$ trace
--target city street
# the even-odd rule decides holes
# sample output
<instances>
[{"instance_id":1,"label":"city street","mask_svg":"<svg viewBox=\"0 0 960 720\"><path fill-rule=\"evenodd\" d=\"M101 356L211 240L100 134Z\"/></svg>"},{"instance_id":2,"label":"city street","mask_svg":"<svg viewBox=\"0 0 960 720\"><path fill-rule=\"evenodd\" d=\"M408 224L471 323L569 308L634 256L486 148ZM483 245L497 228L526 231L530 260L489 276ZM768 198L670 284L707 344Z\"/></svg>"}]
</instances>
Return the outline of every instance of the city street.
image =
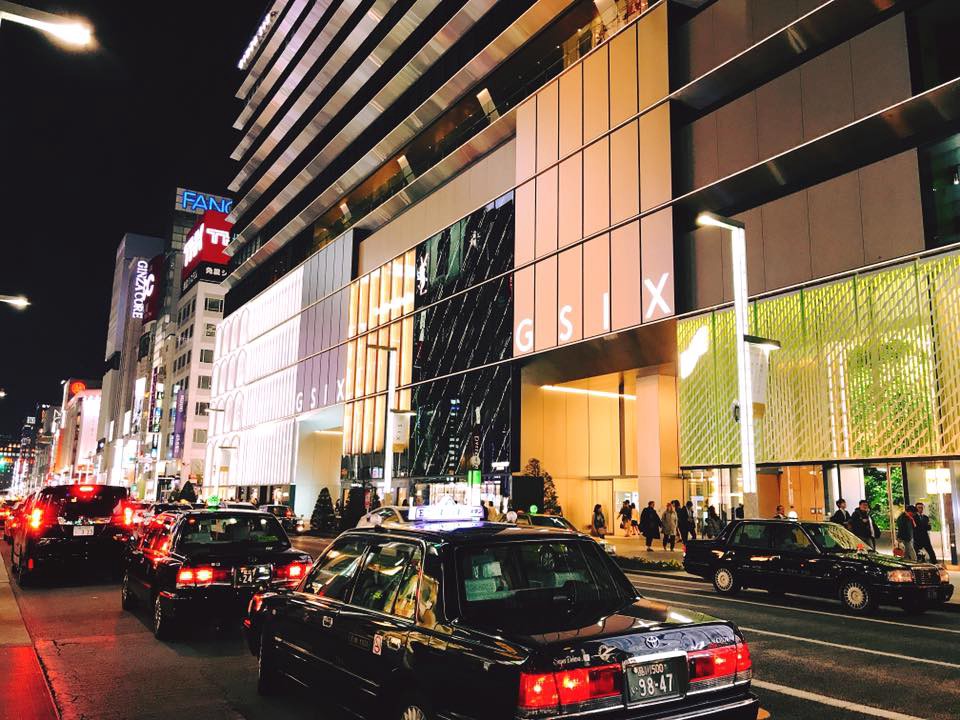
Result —
<instances>
[{"instance_id":1,"label":"city street","mask_svg":"<svg viewBox=\"0 0 960 720\"><path fill-rule=\"evenodd\" d=\"M718 598L707 584L690 577L668 577L631 573L631 580L644 596L731 619L740 624L750 644L754 662L756 692L773 718L811 718L849 720L868 718L955 720L960 703L959 664L956 648L960 635L960 613L943 611L908 617L896 609L883 609L872 618L854 618L840 613L836 603L788 596L778 599L759 592L746 592L736 598ZM13 584L21 611L63 719L161 718L186 712L205 718L333 718L332 712L301 694L269 699L258 696L255 687L256 661L248 652L238 630L209 632L171 644L156 641L149 628L146 613L128 614L120 609L118 583L106 581L92 585L80 580L69 584L43 584L25 589ZM294 543L316 556L329 540L303 536ZM3 560L9 570L9 547L3 546Z\"/></svg>"}]
</instances>

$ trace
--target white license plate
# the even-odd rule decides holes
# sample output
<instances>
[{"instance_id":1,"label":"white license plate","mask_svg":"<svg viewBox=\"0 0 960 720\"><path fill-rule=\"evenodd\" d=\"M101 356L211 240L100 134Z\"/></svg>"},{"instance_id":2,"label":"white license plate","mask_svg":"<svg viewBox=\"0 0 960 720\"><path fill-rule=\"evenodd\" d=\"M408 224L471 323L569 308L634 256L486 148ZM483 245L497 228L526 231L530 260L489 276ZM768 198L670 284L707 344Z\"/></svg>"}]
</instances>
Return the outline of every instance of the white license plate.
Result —
<instances>
[{"instance_id":1,"label":"white license plate","mask_svg":"<svg viewBox=\"0 0 960 720\"><path fill-rule=\"evenodd\" d=\"M73 536L94 536L94 526L73 526Z\"/></svg>"}]
</instances>

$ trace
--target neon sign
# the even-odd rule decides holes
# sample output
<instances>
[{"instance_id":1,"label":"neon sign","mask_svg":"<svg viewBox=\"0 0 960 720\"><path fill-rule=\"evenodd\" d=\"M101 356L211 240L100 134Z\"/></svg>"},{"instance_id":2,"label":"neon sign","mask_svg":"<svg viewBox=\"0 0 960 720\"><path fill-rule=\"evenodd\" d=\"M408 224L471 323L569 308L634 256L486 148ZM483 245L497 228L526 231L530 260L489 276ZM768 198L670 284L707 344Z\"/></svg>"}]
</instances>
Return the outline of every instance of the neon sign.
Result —
<instances>
[{"instance_id":1,"label":"neon sign","mask_svg":"<svg viewBox=\"0 0 960 720\"><path fill-rule=\"evenodd\" d=\"M183 190L180 200L180 207L191 212L201 213L210 210L221 212L225 214L229 213L232 208L233 200L190 190Z\"/></svg>"},{"instance_id":2,"label":"neon sign","mask_svg":"<svg viewBox=\"0 0 960 720\"><path fill-rule=\"evenodd\" d=\"M155 287L155 278L154 274L150 272L150 265L148 261L144 260L138 260L136 266L134 278L134 291L131 317L137 319L143 319L146 303L153 294Z\"/></svg>"},{"instance_id":3,"label":"neon sign","mask_svg":"<svg viewBox=\"0 0 960 720\"><path fill-rule=\"evenodd\" d=\"M207 227L205 223L201 223L193 232L184 245L184 266L190 265L197 256L202 252L204 245L204 237L208 238L208 243L214 246L219 244L226 248L230 241L230 232L224 229L211 227Z\"/></svg>"}]
</instances>

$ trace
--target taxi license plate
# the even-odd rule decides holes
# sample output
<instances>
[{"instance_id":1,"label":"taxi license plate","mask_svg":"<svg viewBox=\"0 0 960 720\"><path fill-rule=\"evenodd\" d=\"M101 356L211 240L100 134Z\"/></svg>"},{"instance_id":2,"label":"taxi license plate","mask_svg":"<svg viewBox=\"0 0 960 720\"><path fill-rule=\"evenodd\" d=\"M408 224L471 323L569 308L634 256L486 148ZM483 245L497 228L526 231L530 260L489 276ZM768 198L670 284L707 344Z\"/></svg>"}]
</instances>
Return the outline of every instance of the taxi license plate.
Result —
<instances>
[{"instance_id":1,"label":"taxi license plate","mask_svg":"<svg viewBox=\"0 0 960 720\"><path fill-rule=\"evenodd\" d=\"M936 588L931 588L926 590L926 599L930 600L934 600L938 599L938 592Z\"/></svg>"},{"instance_id":2,"label":"taxi license plate","mask_svg":"<svg viewBox=\"0 0 960 720\"><path fill-rule=\"evenodd\" d=\"M246 566L238 568L236 578L238 585L252 585L258 582L270 579L271 573L269 565L259 565L255 566Z\"/></svg>"},{"instance_id":3,"label":"taxi license plate","mask_svg":"<svg viewBox=\"0 0 960 720\"><path fill-rule=\"evenodd\" d=\"M629 703L636 703L660 700L672 697L677 697L681 694L679 664L673 660L661 660L651 662L628 664L625 668L625 674Z\"/></svg>"},{"instance_id":4,"label":"taxi license plate","mask_svg":"<svg viewBox=\"0 0 960 720\"><path fill-rule=\"evenodd\" d=\"M94 526L73 526L73 536L94 536Z\"/></svg>"}]
</instances>

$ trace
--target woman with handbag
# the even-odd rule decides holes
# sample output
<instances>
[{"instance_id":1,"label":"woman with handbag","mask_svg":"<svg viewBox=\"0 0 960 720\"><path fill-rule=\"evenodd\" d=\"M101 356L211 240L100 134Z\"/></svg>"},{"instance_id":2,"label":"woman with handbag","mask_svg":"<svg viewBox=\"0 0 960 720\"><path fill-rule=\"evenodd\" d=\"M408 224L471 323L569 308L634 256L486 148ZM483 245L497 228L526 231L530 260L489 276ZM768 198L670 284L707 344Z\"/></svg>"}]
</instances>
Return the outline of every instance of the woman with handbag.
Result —
<instances>
[{"instance_id":1,"label":"woman with handbag","mask_svg":"<svg viewBox=\"0 0 960 720\"><path fill-rule=\"evenodd\" d=\"M593 510L592 523L593 531L596 537L604 538L607 532L605 518L600 504L596 504Z\"/></svg>"}]
</instances>

